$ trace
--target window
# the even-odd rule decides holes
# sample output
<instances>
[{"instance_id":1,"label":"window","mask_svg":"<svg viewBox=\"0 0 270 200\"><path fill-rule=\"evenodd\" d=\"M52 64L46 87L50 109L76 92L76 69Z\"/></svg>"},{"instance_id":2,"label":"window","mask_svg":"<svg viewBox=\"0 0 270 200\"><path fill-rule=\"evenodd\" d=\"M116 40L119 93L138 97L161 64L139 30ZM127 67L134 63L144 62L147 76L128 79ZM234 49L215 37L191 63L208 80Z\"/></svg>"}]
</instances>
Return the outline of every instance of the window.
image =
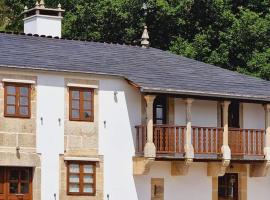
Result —
<instances>
[{"instance_id":1,"label":"window","mask_svg":"<svg viewBox=\"0 0 270 200\"><path fill-rule=\"evenodd\" d=\"M166 97L162 97L164 96L161 97L157 97L154 102L153 114L154 120L154 124L166 124L166 118L167 106L167 102Z\"/></svg>"},{"instance_id":2,"label":"window","mask_svg":"<svg viewBox=\"0 0 270 200\"><path fill-rule=\"evenodd\" d=\"M237 101L232 101L229 106L228 111L228 123L229 127L236 128L240 128L239 117L239 102Z\"/></svg>"},{"instance_id":3,"label":"window","mask_svg":"<svg viewBox=\"0 0 270 200\"><path fill-rule=\"evenodd\" d=\"M88 195L90 196L95 195L95 178L96 180L95 173L95 163L89 162L68 162L67 183L67 191L68 195Z\"/></svg>"},{"instance_id":4,"label":"window","mask_svg":"<svg viewBox=\"0 0 270 200\"><path fill-rule=\"evenodd\" d=\"M18 199L30 200L32 195L32 169L30 168L18 167L0 167L0 199Z\"/></svg>"},{"instance_id":5,"label":"window","mask_svg":"<svg viewBox=\"0 0 270 200\"><path fill-rule=\"evenodd\" d=\"M94 115L93 117L94 111L94 107L93 109L94 101L94 97L93 93L94 91L93 89L85 88L70 88L69 91L70 91L69 96L70 94L70 110L70 120L77 121L94 121Z\"/></svg>"},{"instance_id":6,"label":"window","mask_svg":"<svg viewBox=\"0 0 270 200\"><path fill-rule=\"evenodd\" d=\"M5 101L4 106L4 113L5 117L15 117L26 118L30 118L30 105L31 103L30 98L31 100L30 94L31 88L29 84L8 83L5 83L4 88L5 86L5 90L4 101Z\"/></svg>"},{"instance_id":7,"label":"window","mask_svg":"<svg viewBox=\"0 0 270 200\"><path fill-rule=\"evenodd\" d=\"M232 174L226 174L223 176L218 178L218 199L221 200L238 200L238 174L234 173L230 173Z\"/></svg>"}]
</instances>

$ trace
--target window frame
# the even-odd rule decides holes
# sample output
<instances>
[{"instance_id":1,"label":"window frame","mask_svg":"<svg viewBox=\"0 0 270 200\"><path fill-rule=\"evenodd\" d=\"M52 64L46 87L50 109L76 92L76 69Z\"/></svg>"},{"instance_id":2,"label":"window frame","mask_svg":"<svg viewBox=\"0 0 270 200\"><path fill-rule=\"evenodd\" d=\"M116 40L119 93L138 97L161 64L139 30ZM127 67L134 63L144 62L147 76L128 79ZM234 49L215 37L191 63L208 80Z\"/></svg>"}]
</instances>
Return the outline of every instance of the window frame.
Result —
<instances>
[{"instance_id":1,"label":"window frame","mask_svg":"<svg viewBox=\"0 0 270 200\"><path fill-rule=\"evenodd\" d=\"M92 122L94 122L94 88L90 88L74 87L69 87L69 120L72 121ZM83 107L83 103L84 101L83 96L83 92L90 92L91 96L91 108L90 112L91 116L88 118L84 118L83 115L84 108ZM72 101L74 100L72 97L72 92L75 91L79 91L79 118L73 118L72 115Z\"/></svg>"},{"instance_id":2,"label":"window frame","mask_svg":"<svg viewBox=\"0 0 270 200\"><path fill-rule=\"evenodd\" d=\"M166 96L157 96L154 101L153 106L153 121L154 125L163 125L167 123L167 111L168 107L167 98ZM157 108L161 108L163 113L162 114L162 118L158 118L157 115ZM157 123L158 120L162 120L162 123Z\"/></svg>"},{"instance_id":3,"label":"window frame","mask_svg":"<svg viewBox=\"0 0 270 200\"><path fill-rule=\"evenodd\" d=\"M23 83L19 83L5 82L4 85L4 117L17 118L31 118L31 84ZM22 87L24 87L28 88L28 105L22 107L27 107L28 109L28 115L22 115L19 113L20 103L19 104L20 97L27 97L25 96L21 96L20 92L20 88ZM14 103L15 109L15 114L8 114L7 111L8 104L7 103L7 97L10 96L15 96L15 105ZM10 86L15 87L15 95L8 95L7 91L7 87Z\"/></svg>"},{"instance_id":4,"label":"window frame","mask_svg":"<svg viewBox=\"0 0 270 200\"><path fill-rule=\"evenodd\" d=\"M96 194L96 162L88 161L67 161L67 177L66 181L67 187L67 195L76 196L95 196ZM79 192L70 192L70 180L69 182L70 175L73 173L70 173L70 165L73 164L78 164L79 166ZM93 188L93 192L91 193L83 192L83 186L85 183L83 182L83 178L85 174L90 175L92 175L93 179L93 183L92 184ZM93 173L84 173L83 170L84 165L92 165L93 167Z\"/></svg>"}]
</instances>

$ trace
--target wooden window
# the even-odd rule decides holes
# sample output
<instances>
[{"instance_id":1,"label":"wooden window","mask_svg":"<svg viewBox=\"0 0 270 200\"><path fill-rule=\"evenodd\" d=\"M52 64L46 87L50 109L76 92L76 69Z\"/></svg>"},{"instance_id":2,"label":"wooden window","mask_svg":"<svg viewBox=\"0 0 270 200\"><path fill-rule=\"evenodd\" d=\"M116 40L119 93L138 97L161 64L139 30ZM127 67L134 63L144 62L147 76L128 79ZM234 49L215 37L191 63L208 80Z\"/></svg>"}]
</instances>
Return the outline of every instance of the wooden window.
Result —
<instances>
[{"instance_id":1,"label":"wooden window","mask_svg":"<svg viewBox=\"0 0 270 200\"><path fill-rule=\"evenodd\" d=\"M9 199L11 200L16 199L31 200L32 198L32 169L30 168L18 167L0 167L0 200L4 200Z\"/></svg>"},{"instance_id":2,"label":"wooden window","mask_svg":"<svg viewBox=\"0 0 270 200\"><path fill-rule=\"evenodd\" d=\"M7 83L6 83L5 82L4 88L5 86L4 105L4 113L5 117L13 117L26 118L30 118L31 114L30 112L31 108L31 89L30 84Z\"/></svg>"},{"instance_id":3,"label":"wooden window","mask_svg":"<svg viewBox=\"0 0 270 200\"><path fill-rule=\"evenodd\" d=\"M218 199L221 200L238 200L238 174L234 173L228 173L230 174L226 174L223 176L218 178Z\"/></svg>"},{"instance_id":4,"label":"wooden window","mask_svg":"<svg viewBox=\"0 0 270 200\"><path fill-rule=\"evenodd\" d=\"M70 88L69 91L70 98L69 109L70 120L77 121L89 121L93 122L94 120L94 89L84 88Z\"/></svg>"},{"instance_id":5,"label":"wooden window","mask_svg":"<svg viewBox=\"0 0 270 200\"><path fill-rule=\"evenodd\" d=\"M67 191L68 195L92 196L94 196L95 195L96 187L95 188L96 180L96 174L95 176L96 167L94 162L82 162L84 161L79 162L71 161L72 162L68 162L67 173Z\"/></svg>"},{"instance_id":6,"label":"wooden window","mask_svg":"<svg viewBox=\"0 0 270 200\"><path fill-rule=\"evenodd\" d=\"M167 101L166 97L162 96L158 97L157 97L154 102L153 108L153 112L154 124L166 124L167 118L166 120L167 106Z\"/></svg>"}]
</instances>

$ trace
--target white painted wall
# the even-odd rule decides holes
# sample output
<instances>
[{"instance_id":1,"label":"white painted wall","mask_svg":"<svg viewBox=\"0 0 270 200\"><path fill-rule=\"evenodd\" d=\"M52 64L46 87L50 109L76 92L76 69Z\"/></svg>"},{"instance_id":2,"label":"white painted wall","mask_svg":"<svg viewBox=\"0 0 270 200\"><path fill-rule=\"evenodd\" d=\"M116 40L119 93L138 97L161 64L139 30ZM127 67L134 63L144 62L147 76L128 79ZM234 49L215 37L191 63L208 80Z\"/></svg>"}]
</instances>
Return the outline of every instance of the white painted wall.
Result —
<instances>
[{"instance_id":1,"label":"white painted wall","mask_svg":"<svg viewBox=\"0 0 270 200\"><path fill-rule=\"evenodd\" d=\"M183 200L187 199L196 200L211 200L212 196L212 177L208 177L206 173L207 173L207 165L204 163L194 163L191 167L187 176L170 176L170 162L160 161L155 163L152 167L148 175L135 176L136 189L137 189L138 200L147 200L151 199L151 178L164 178L164 200Z\"/></svg>"},{"instance_id":2,"label":"white painted wall","mask_svg":"<svg viewBox=\"0 0 270 200\"><path fill-rule=\"evenodd\" d=\"M250 129L264 129L265 127L265 113L262 104L258 104L244 103L243 106L243 128Z\"/></svg>"},{"instance_id":3,"label":"white painted wall","mask_svg":"<svg viewBox=\"0 0 270 200\"><path fill-rule=\"evenodd\" d=\"M41 200L59 200L59 178L60 174L59 161L59 154L64 154L64 78L59 76L47 75L39 75L37 79L37 152L41 154ZM61 122L59 123L58 119L61 119ZM44 118L42 123L41 118ZM54 196L55 193L56 199Z\"/></svg>"},{"instance_id":4,"label":"white painted wall","mask_svg":"<svg viewBox=\"0 0 270 200\"><path fill-rule=\"evenodd\" d=\"M217 127L217 102L214 101L196 100L192 103L191 113L192 111L192 125L194 126L209 127ZM186 125L186 106L184 101L180 99L175 99L175 123L179 125Z\"/></svg>"},{"instance_id":5,"label":"white painted wall","mask_svg":"<svg viewBox=\"0 0 270 200\"><path fill-rule=\"evenodd\" d=\"M139 125L141 121L141 97L139 91L125 81L120 79L104 79L100 81L99 94L99 153L104 156L104 199L107 199L107 193L109 196L109 200L137 200L137 193L133 176L133 172L132 157L135 151L134 144L133 133L135 136L135 125ZM115 90L117 93L116 97L114 94ZM106 125L103 124L105 120Z\"/></svg>"},{"instance_id":6,"label":"white painted wall","mask_svg":"<svg viewBox=\"0 0 270 200\"><path fill-rule=\"evenodd\" d=\"M248 177L247 180L247 200L269 200L270 196L270 171L266 177Z\"/></svg>"},{"instance_id":7,"label":"white painted wall","mask_svg":"<svg viewBox=\"0 0 270 200\"><path fill-rule=\"evenodd\" d=\"M61 25L62 17L55 16L35 15L24 19L24 33L29 34L27 33L36 34L57 37L61 37Z\"/></svg>"}]
</instances>

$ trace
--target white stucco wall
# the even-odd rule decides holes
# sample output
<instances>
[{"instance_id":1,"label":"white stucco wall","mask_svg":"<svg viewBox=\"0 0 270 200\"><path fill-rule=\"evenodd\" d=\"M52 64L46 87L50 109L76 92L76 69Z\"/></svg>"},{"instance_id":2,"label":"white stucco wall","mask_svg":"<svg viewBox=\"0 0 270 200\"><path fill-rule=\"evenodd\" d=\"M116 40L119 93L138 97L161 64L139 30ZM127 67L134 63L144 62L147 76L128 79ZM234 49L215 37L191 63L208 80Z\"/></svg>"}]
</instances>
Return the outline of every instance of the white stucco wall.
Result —
<instances>
[{"instance_id":1,"label":"white stucco wall","mask_svg":"<svg viewBox=\"0 0 270 200\"><path fill-rule=\"evenodd\" d=\"M269 200L270 196L270 173L269 171L266 177L248 177L247 180L247 200Z\"/></svg>"},{"instance_id":2,"label":"white stucco wall","mask_svg":"<svg viewBox=\"0 0 270 200\"><path fill-rule=\"evenodd\" d=\"M194 163L190 168L188 175L184 176L170 176L171 167L170 162L161 161L159 162L155 162L150 171L148 175L135 176L136 189L137 189L138 200L147 200L151 199L151 178L164 178L164 199L167 200L193 199L195 200L199 199L200 200L211 200L212 196L212 178L207 176L207 167L206 163Z\"/></svg>"},{"instance_id":3,"label":"white stucco wall","mask_svg":"<svg viewBox=\"0 0 270 200\"><path fill-rule=\"evenodd\" d=\"M132 157L134 154L134 141L132 132L134 133L135 129L135 125L139 125L141 121L141 99L139 91L125 81L120 79L104 79L100 81L99 94L99 153L104 156L104 199L107 199L107 195L109 195L109 200L126 200L127 198L130 200L137 200L135 182L134 183L132 164ZM118 94L114 95L115 91Z\"/></svg>"},{"instance_id":4,"label":"white stucco wall","mask_svg":"<svg viewBox=\"0 0 270 200\"><path fill-rule=\"evenodd\" d=\"M258 104L244 103L243 106L243 128L250 129L264 129L265 127L265 113L262 104Z\"/></svg>"},{"instance_id":5,"label":"white stucco wall","mask_svg":"<svg viewBox=\"0 0 270 200\"><path fill-rule=\"evenodd\" d=\"M37 79L37 152L41 154L41 200L59 200L59 170L59 154L64 154L64 85L64 78L60 76L44 75L39 75ZM61 120L60 124L58 119L62 119ZM56 195L56 198L53 196Z\"/></svg>"},{"instance_id":6,"label":"white stucco wall","mask_svg":"<svg viewBox=\"0 0 270 200\"><path fill-rule=\"evenodd\" d=\"M211 127L216 127L217 125L217 102L214 101L196 100L192 103L191 113L192 115L192 126ZM179 125L186 125L186 106L184 101L180 99L175 99L175 123Z\"/></svg>"}]
</instances>

